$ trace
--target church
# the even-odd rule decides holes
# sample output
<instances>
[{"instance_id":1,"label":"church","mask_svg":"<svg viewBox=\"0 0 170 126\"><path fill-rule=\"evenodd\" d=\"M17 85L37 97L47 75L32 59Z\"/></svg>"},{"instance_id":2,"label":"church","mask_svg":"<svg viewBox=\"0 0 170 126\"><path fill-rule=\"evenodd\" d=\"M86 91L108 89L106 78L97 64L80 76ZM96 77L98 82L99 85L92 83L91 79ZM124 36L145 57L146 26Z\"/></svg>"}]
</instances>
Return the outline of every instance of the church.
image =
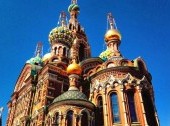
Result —
<instances>
[{"instance_id":1,"label":"church","mask_svg":"<svg viewBox=\"0 0 170 126\"><path fill-rule=\"evenodd\" d=\"M121 35L116 25L113 17L111 13L106 16L109 25L107 31L104 36L105 43L107 48L97 57L91 57L91 49L84 29L79 23L78 19L80 8L76 0L71 0L71 3L68 8L69 15L69 21L67 21L67 16L65 12L61 12L59 19L59 25L52 29L49 34L50 52L42 56L42 43L37 44L35 57L30 58L23 67L16 83L14 90L8 103L8 114L6 126L160 126L154 100L154 94L151 75L148 70L143 59L139 57L133 60L125 59L120 52L119 47L121 44Z\"/></svg>"}]
</instances>

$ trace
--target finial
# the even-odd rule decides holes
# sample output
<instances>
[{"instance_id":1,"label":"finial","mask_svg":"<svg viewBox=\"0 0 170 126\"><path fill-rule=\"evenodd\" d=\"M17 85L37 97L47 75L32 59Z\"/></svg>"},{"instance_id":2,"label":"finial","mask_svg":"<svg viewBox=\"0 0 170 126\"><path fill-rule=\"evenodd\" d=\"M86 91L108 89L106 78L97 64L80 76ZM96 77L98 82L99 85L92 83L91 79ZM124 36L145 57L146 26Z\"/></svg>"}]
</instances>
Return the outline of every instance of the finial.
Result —
<instances>
[{"instance_id":1,"label":"finial","mask_svg":"<svg viewBox=\"0 0 170 126\"><path fill-rule=\"evenodd\" d=\"M65 12L63 10L60 14L60 15L59 19L58 24L63 27L67 25L67 17Z\"/></svg>"},{"instance_id":2,"label":"finial","mask_svg":"<svg viewBox=\"0 0 170 126\"><path fill-rule=\"evenodd\" d=\"M2 115L2 113L4 109L2 106L0 109L0 119Z\"/></svg>"},{"instance_id":3,"label":"finial","mask_svg":"<svg viewBox=\"0 0 170 126\"><path fill-rule=\"evenodd\" d=\"M38 42L36 48L35 52L35 56L39 56L42 57L43 53L42 55L43 51L43 47L41 42Z\"/></svg>"},{"instance_id":4,"label":"finial","mask_svg":"<svg viewBox=\"0 0 170 126\"><path fill-rule=\"evenodd\" d=\"M107 31L109 29L116 29L117 30L116 24L114 19L111 13L108 13L107 19L110 26L110 28L108 27Z\"/></svg>"},{"instance_id":5,"label":"finial","mask_svg":"<svg viewBox=\"0 0 170 126\"><path fill-rule=\"evenodd\" d=\"M77 0L72 0L71 3L72 4L77 4Z\"/></svg>"}]
</instances>

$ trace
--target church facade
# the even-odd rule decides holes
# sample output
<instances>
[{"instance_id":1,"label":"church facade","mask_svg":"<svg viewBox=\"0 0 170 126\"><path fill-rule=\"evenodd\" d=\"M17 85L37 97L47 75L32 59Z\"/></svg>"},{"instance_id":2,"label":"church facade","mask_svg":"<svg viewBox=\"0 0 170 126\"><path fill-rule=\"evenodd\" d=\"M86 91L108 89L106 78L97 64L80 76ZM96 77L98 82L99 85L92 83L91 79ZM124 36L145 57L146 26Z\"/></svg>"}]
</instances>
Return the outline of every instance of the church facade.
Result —
<instances>
[{"instance_id":1,"label":"church facade","mask_svg":"<svg viewBox=\"0 0 170 126\"><path fill-rule=\"evenodd\" d=\"M49 35L49 40L51 47L50 52L42 56L42 46L40 42L36 47L36 56L27 61L20 74L16 83L14 91L8 104L8 116L6 126L159 126L159 122L154 101L154 95L151 76L144 62L140 57L133 60L124 59L119 49L121 42L121 35L117 28L111 13L108 14L107 18L109 25L109 27L104 37L107 49L101 53L99 57L91 57L90 46L83 28L78 21L79 7L76 0L72 0L68 9L70 16L69 22L67 23L65 11L60 13L59 24L56 28L52 29Z\"/></svg>"}]
</instances>

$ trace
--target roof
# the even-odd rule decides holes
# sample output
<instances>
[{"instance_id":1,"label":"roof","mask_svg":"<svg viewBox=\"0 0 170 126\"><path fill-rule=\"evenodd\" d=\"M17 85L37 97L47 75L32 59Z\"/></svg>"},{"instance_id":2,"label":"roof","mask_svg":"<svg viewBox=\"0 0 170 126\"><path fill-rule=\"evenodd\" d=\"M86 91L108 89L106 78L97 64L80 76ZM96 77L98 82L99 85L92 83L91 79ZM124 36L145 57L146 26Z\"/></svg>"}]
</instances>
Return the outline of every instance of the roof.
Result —
<instances>
[{"instance_id":1,"label":"roof","mask_svg":"<svg viewBox=\"0 0 170 126\"><path fill-rule=\"evenodd\" d=\"M68 90L68 91L62 94L56 98L54 99L53 103L66 100L88 100L86 96L86 95L81 92L77 90Z\"/></svg>"}]
</instances>

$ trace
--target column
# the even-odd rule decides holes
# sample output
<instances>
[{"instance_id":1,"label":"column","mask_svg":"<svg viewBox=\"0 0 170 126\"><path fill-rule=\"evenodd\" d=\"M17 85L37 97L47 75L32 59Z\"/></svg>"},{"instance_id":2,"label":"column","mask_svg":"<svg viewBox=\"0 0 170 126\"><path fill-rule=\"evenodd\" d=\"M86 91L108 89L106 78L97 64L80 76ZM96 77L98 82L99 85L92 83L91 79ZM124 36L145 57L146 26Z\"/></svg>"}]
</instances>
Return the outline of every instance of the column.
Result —
<instances>
[{"instance_id":1,"label":"column","mask_svg":"<svg viewBox=\"0 0 170 126\"><path fill-rule=\"evenodd\" d=\"M121 97L123 109L124 118L125 124L125 126L129 126L127 119L127 113L126 109L125 105L126 107L126 102L124 96L124 86L122 85L120 85L120 92L121 90L120 94L121 92Z\"/></svg>"},{"instance_id":2,"label":"column","mask_svg":"<svg viewBox=\"0 0 170 126\"><path fill-rule=\"evenodd\" d=\"M144 122L144 126L149 126L147 123L146 117L146 113L144 108L143 101L141 93L141 87L139 86L137 86L137 90L138 90L139 97L141 104L142 111L143 115Z\"/></svg>"},{"instance_id":3,"label":"column","mask_svg":"<svg viewBox=\"0 0 170 126\"><path fill-rule=\"evenodd\" d=\"M102 94L103 98L103 103L104 117L104 126L109 126L108 123L108 117L107 108L106 95L106 89L104 87L103 92L103 96Z\"/></svg>"}]
</instances>

